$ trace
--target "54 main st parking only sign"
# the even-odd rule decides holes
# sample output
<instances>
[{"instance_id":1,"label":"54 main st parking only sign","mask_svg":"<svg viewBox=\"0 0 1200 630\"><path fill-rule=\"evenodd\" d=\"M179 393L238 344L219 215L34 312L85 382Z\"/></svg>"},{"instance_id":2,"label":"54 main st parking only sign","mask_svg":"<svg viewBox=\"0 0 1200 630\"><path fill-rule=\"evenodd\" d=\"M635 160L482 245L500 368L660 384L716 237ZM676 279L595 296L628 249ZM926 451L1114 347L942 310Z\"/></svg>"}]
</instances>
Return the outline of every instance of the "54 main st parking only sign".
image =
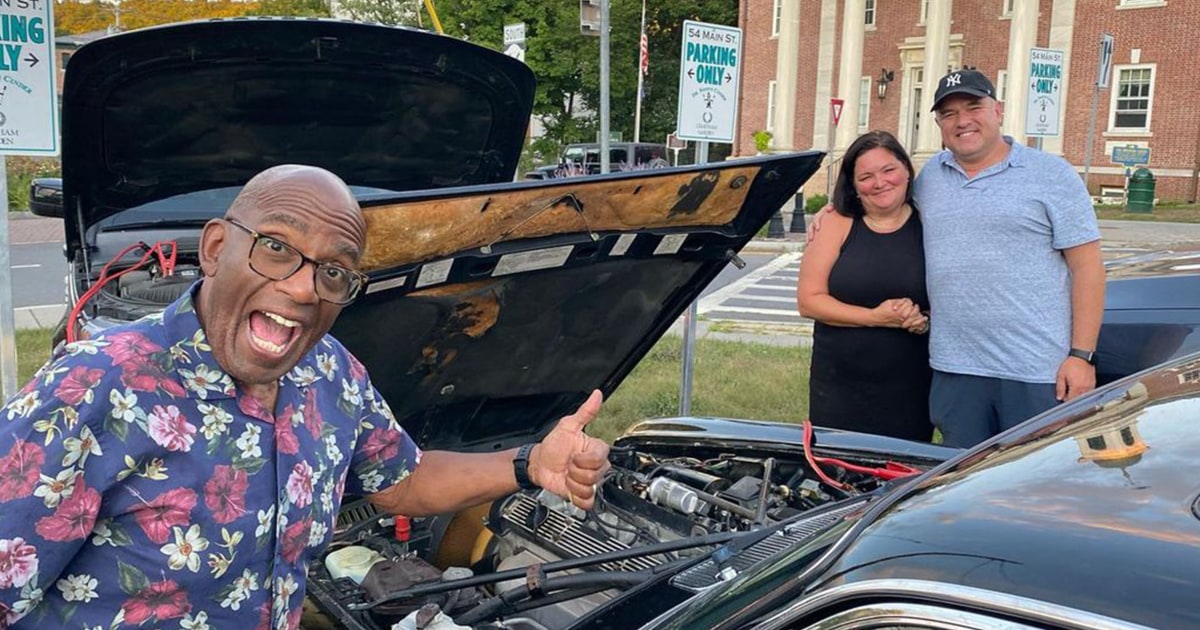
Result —
<instances>
[{"instance_id":1,"label":"54 main st parking only sign","mask_svg":"<svg viewBox=\"0 0 1200 630\"><path fill-rule=\"evenodd\" d=\"M686 140L732 143L737 115L737 98L740 82L741 30L737 28L686 20L683 25L679 103L677 118L677 137Z\"/></svg>"},{"instance_id":2,"label":"54 main st parking only sign","mask_svg":"<svg viewBox=\"0 0 1200 630\"><path fill-rule=\"evenodd\" d=\"M0 0L0 155L52 155L58 153L58 122L53 41L53 0Z\"/></svg>"}]
</instances>

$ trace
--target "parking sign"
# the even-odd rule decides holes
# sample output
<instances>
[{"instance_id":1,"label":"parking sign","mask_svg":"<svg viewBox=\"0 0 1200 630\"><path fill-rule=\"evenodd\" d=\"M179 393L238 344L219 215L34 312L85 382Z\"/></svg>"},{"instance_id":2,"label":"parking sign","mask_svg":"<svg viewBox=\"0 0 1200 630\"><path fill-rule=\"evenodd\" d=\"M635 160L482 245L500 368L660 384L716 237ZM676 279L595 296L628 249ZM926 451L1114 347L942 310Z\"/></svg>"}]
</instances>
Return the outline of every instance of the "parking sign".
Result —
<instances>
[{"instance_id":1,"label":"parking sign","mask_svg":"<svg viewBox=\"0 0 1200 630\"><path fill-rule=\"evenodd\" d=\"M58 120L54 60L53 56L54 40L53 11L54 2L0 2L0 26L5 35L3 48L0 52L0 155L54 155L59 153L57 124Z\"/></svg>"},{"instance_id":2,"label":"parking sign","mask_svg":"<svg viewBox=\"0 0 1200 630\"><path fill-rule=\"evenodd\" d=\"M732 143L736 124L737 100L740 83L741 32L739 28L685 20L683 29L677 122L677 137L688 140Z\"/></svg>"}]
</instances>

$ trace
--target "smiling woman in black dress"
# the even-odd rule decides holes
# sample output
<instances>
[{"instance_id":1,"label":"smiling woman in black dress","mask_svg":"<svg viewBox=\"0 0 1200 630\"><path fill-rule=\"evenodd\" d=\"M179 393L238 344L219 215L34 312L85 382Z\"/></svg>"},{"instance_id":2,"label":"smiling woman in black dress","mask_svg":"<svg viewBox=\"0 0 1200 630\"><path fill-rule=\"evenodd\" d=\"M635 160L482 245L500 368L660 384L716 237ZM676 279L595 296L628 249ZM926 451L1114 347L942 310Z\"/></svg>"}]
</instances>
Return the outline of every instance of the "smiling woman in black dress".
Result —
<instances>
[{"instance_id":1,"label":"smiling woman in black dress","mask_svg":"<svg viewBox=\"0 0 1200 630\"><path fill-rule=\"evenodd\" d=\"M802 260L797 293L800 314L815 320L810 381L809 416L816 425L925 441L932 438L928 399L931 376L927 338L928 326L922 226L910 192L914 171L908 156L893 135L876 130L857 138L844 156L834 192L834 213L825 213L820 234L807 245Z\"/></svg>"}]
</instances>

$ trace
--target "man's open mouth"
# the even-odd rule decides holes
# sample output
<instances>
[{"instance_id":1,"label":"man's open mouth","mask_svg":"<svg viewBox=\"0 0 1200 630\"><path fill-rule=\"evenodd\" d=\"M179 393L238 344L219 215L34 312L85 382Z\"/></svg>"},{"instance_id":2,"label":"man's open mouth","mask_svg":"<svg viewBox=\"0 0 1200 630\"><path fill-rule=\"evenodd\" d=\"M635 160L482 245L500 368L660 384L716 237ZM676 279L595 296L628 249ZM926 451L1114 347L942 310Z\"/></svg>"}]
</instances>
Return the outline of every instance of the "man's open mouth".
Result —
<instances>
[{"instance_id":1,"label":"man's open mouth","mask_svg":"<svg viewBox=\"0 0 1200 630\"><path fill-rule=\"evenodd\" d=\"M255 346L267 352L278 355L284 354L301 331L299 322L294 321L277 314L265 311L255 311L250 315L249 322L250 339Z\"/></svg>"}]
</instances>

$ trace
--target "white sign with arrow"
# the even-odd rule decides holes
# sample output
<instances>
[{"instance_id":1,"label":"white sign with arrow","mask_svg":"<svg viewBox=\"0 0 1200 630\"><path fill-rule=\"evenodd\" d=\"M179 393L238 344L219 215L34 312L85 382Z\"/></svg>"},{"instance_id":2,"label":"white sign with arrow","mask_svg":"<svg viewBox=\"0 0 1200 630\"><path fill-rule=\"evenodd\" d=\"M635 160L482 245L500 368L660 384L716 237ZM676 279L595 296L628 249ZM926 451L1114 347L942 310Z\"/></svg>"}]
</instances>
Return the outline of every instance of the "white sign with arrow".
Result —
<instances>
[{"instance_id":1,"label":"white sign with arrow","mask_svg":"<svg viewBox=\"0 0 1200 630\"><path fill-rule=\"evenodd\" d=\"M732 143L736 126L737 100L740 83L741 40L742 32L739 28L685 20L683 26L677 124L677 137L685 140Z\"/></svg>"},{"instance_id":2,"label":"white sign with arrow","mask_svg":"<svg viewBox=\"0 0 1200 630\"><path fill-rule=\"evenodd\" d=\"M0 3L0 155L54 155L58 153L58 122L55 71L53 60L54 41L53 2L49 0L14 0Z\"/></svg>"},{"instance_id":3,"label":"white sign with arrow","mask_svg":"<svg viewBox=\"0 0 1200 630\"><path fill-rule=\"evenodd\" d=\"M1059 116L1062 100L1062 85L1064 53L1060 50L1033 48L1030 51L1029 88L1026 109L1026 128L1025 132L1027 136L1057 136L1059 132Z\"/></svg>"},{"instance_id":4,"label":"white sign with arrow","mask_svg":"<svg viewBox=\"0 0 1200 630\"><path fill-rule=\"evenodd\" d=\"M1114 36L1109 33L1103 33L1101 39L1097 81L1096 83L1099 88L1109 88L1115 42Z\"/></svg>"}]
</instances>

